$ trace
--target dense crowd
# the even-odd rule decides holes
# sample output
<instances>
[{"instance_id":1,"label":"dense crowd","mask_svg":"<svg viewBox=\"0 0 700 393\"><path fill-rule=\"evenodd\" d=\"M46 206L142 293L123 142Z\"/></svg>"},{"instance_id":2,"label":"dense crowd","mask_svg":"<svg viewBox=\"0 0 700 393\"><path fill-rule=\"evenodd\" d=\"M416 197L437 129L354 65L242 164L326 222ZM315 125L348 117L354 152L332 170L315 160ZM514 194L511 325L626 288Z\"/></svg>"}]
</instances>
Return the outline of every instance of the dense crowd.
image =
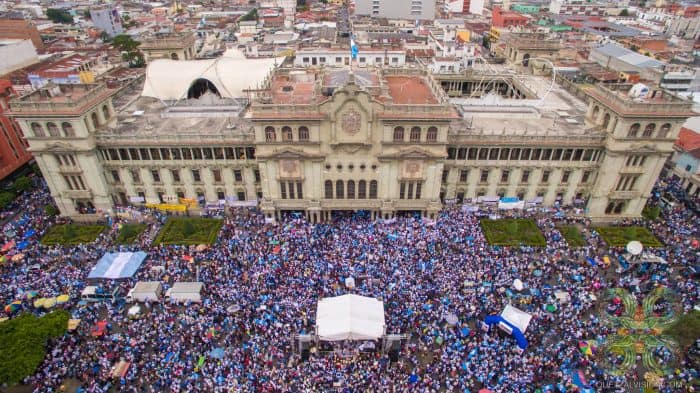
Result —
<instances>
[{"instance_id":1,"label":"dense crowd","mask_svg":"<svg viewBox=\"0 0 700 393\"><path fill-rule=\"evenodd\" d=\"M698 250L689 244L700 237L699 220L680 206L664 211L662 220L647 225L668 247L653 251L670 263L620 272L616 261L625 250L607 247L586 219L568 215L566 209L536 209L505 214L533 218L548 241L545 248L488 246L479 224L479 214L457 208L445 209L434 223L407 216L387 223L352 214L338 216L331 223L313 224L292 216L276 224L265 224L263 216L254 210L234 210L226 218L216 244L202 252L189 247L151 245L152 238L167 217L155 212L143 212L151 226L132 247L114 245L119 219L95 243L71 247L39 245L39 238L56 220L46 215L42 207L51 202L43 184L36 192L23 194L4 217L2 244L14 239L26 240L24 261L0 266L0 305L22 297L24 291L37 290L41 296L71 295L67 308L81 323L77 330L51 342L46 358L35 374L24 381L38 392L55 392L72 379L86 392L304 392L332 391L355 392L476 392L485 387L494 392L531 392L548 387L578 391L573 375L579 371L598 392L628 392L630 384L644 380L639 371L617 378L605 372L601 356L585 356L579 348L580 340L603 340L615 330L604 321L606 289L619 287L631 289L643 297L656 283L670 287L678 296L682 313L698 305L698 280L687 271L698 263ZM316 306L319 299L349 293L379 298L384 302L387 332L407 335L397 362L379 352L314 351L308 361L302 361L295 347L294 335L314 332ZM149 256L133 278L103 285L118 285L124 294L138 281L162 281L167 288L176 281L193 281L199 264L199 280L205 284L203 304L148 303L142 318L128 318L124 302L79 302L90 269L106 251L143 249ZM497 329L483 330L482 322L486 316L500 313L508 303L534 315L525 334L530 346L519 351L513 338ZM677 357L676 371L668 376L662 392L689 392L688 381L697 377L698 365L688 362L683 348ZM577 225L586 236L587 246L571 249L554 225L563 221ZM112 366L121 359L131 364L124 378L112 379ZM89 330L100 320L109 321L108 335L93 338ZM553 297L555 291L566 291L572 298L563 304ZM220 359L207 355L215 348L225 349ZM511 285L518 278L527 288L518 292ZM344 283L347 277L354 277L357 286L350 290ZM601 261L606 254L612 262L610 267L586 260ZM447 322L448 314L457 316L457 323Z\"/></svg>"}]
</instances>

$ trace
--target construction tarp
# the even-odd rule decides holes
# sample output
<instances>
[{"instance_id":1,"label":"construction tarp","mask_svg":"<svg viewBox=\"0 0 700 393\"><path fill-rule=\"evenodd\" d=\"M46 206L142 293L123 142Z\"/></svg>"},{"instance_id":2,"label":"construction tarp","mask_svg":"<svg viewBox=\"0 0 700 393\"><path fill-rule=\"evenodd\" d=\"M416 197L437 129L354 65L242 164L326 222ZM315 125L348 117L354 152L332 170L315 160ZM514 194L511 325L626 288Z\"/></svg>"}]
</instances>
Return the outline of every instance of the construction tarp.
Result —
<instances>
[{"instance_id":1,"label":"construction tarp","mask_svg":"<svg viewBox=\"0 0 700 393\"><path fill-rule=\"evenodd\" d=\"M341 296L321 299L318 304L316 320L317 333L320 340L327 341L352 340L371 340L380 338L384 335L385 324L384 307L383 302L377 299L351 294Z\"/></svg>"},{"instance_id":2,"label":"construction tarp","mask_svg":"<svg viewBox=\"0 0 700 393\"><path fill-rule=\"evenodd\" d=\"M114 279L129 278L133 276L147 256L145 252L140 251L136 252L129 252L107 253L102 257L89 273L88 279Z\"/></svg>"}]
</instances>

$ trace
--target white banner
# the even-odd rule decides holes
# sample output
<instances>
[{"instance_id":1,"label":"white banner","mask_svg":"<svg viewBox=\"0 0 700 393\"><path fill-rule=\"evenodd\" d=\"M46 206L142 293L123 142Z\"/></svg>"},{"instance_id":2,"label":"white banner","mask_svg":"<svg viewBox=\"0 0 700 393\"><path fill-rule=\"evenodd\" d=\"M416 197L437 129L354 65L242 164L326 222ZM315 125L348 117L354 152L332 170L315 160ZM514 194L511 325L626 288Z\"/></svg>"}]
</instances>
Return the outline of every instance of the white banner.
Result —
<instances>
[{"instance_id":1,"label":"white banner","mask_svg":"<svg viewBox=\"0 0 700 393\"><path fill-rule=\"evenodd\" d=\"M229 200L228 202L227 200L228 206L235 207L255 207L258 205L258 201L256 200L242 201L237 201Z\"/></svg>"}]
</instances>

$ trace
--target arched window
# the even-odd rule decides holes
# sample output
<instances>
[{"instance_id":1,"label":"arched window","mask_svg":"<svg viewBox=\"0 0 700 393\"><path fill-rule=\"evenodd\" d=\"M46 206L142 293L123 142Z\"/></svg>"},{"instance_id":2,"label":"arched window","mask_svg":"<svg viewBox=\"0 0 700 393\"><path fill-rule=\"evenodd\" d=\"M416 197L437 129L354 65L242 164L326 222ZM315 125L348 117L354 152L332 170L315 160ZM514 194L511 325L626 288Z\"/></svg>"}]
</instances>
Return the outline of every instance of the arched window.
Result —
<instances>
[{"instance_id":1,"label":"arched window","mask_svg":"<svg viewBox=\"0 0 700 393\"><path fill-rule=\"evenodd\" d=\"M657 137L660 138L667 138L671 128L671 124L669 123L664 123L659 130Z\"/></svg>"},{"instance_id":2,"label":"arched window","mask_svg":"<svg viewBox=\"0 0 700 393\"><path fill-rule=\"evenodd\" d=\"M284 126L281 131L282 131L282 140L285 141L292 141L293 137L293 135L291 127L287 126Z\"/></svg>"},{"instance_id":3,"label":"arched window","mask_svg":"<svg viewBox=\"0 0 700 393\"><path fill-rule=\"evenodd\" d=\"M343 199L344 197L344 184L342 180L337 180L336 183L336 198L339 199Z\"/></svg>"},{"instance_id":4,"label":"arched window","mask_svg":"<svg viewBox=\"0 0 700 393\"><path fill-rule=\"evenodd\" d=\"M420 140L421 132L421 128L416 126L417 127L412 127L410 133L410 141L413 142L419 142Z\"/></svg>"},{"instance_id":5,"label":"arched window","mask_svg":"<svg viewBox=\"0 0 700 393\"><path fill-rule=\"evenodd\" d=\"M364 180L360 180L358 183L358 199L364 199L367 197L366 192L366 181Z\"/></svg>"},{"instance_id":6,"label":"arched window","mask_svg":"<svg viewBox=\"0 0 700 393\"><path fill-rule=\"evenodd\" d=\"M656 128L656 124L654 123L649 123L645 128L642 136L645 137L651 137L653 134Z\"/></svg>"},{"instance_id":7,"label":"arched window","mask_svg":"<svg viewBox=\"0 0 700 393\"><path fill-rule=\"evenodd\" d=\"M371 180L369 186L369 198L372 199L377 199L377 191L378 185L376 180Z\"/></svg>"},{"instance_id":8,"label":"arched window","mask_svg":"<svg viewBox=\"0 0 700 393\"><path fill-rule=\"evenodd\" d=\"M299 141L308 141L309 139L309 129L305 126L300 126L298 130L298 137Z\"/></svg>"},{"instance_id":9,"label":"arched window","mask_svg":"<svg viewBox=\"0 0 700 393\"><path fill-rule=\"evenodd\" d=\"M75 135L75 133L71 123L67 122L63 122L62 124L62 128L63 132L66 137L74 137Z\"/></svg>"},{"instance_id":10,"label":"arched window","mask_svg":"<svg viewBox=\"0 0 700 393\"><path fill-rule=\"evenodd\" d=\"M611 117L609 113L606 113L603 120L603 128L606 130L610 122Z\"/></svg>"},{"instance_id":11,"label":"arched window","mask_svg":"<svg viewBox=\"0 0 700 393\"><path fill-rule=\"evenodd\" d=\"M600 108L596 105L593 110L592 115L592 119L595 123L596 122L600 112Z\"/></svg>"},{"instance_id":12,"label":"arched window","mask_svg":"<svg viewBox=\"0 0 700 393\"><path fill-rule=\"evenodd\" d=\"M100 124L99 121L97 114L94 112L91 114L91 118L93 125L94 128L97 128L99 125Z\"/></svg>"},{"instance_id":13,"label":"arched window","mask_svg":"<svg viewBox=\"0 0 700 393\"><path fill-rule=\"evenodd\" d=\"M627 137L632 138L637 137L639 129L640 129L640 125L639 123L635 123L631 126L630 127Z\"/></svg>"},{"instance_id":14,"label":"arched window","mask_svg":"<svg viewBox=\"0 0 700 393\"><path fill-rule=\"evenodd\" d=\"M265 128L265 138L266 142L275 142L276 140L276 135L275 128L271 126L269 126Z\"/></svg>"},{"instance_id":15,"label":"arched window","mask_svg":"<svg viewBox=\"0 0 700 393\"><path fill-rule=\"evenodd\" d=\"M404 128L400 126L398 126L394 128L393 136L393 140L396 142L400 142L404 140Z\"/></svg>"},{"instance_id":16,"label":"arched window","mask_svg":"<svg viewBox=\"0 0 700 393\"><path fill-rule=\"evenodd\" d=\"M31 125L32 131L35 137L44 137L47 135L46 134L43 127L39 123L33 122Z\"/></svg>"},{"instance_id":17,"label":"arched window","mask_svg":"<svg viewBox=\"0 0 700 393\"><path fill-rule=\"evenodd\" d=\"M332 181L328 180L326 180L324 184L325 198L328 199L332 199L333 197L333 185Z\"/></svg>"},{"instance_id":18,"label":"arched window","mask_svg":"<svg viewBox=\"0 0 700 393\"><path fill-rule=\"evenodd\" d=\"M50 123L47 123L47 127L49 135L49 136L54 137L60 137L60 133L58 128L56 124L52 122L48 122Z\"/></svg>"},{"instance_id":19,"label":"arched window","mask_svg":"<svg viewBox=\"0 0 700 393\"><path fill-rule=\"evenodd\" d=\"M437 137L438 131L437 127L432 126L428 128L426 138L428 143L429 142L435 142L437 141Z\"/></svg>"},{"instance_id":20,"label":"arched window","mask_svg":"<svg viewBox=\"0 0 700 393\"><path fill-rule=\"evenodd\" d=\"M109 109L107 105L103 105L102 109L105 120L106 121L111 117L110 114Z\"/></svg>"},{"instance_id":21,"label":"arched window","mask_svg":"<svg viewBox=\"0 0 700 393\"><path fill-rule=\"evenodd\" d=\"M355 183L353 180L349 180L347 184L347 198L350 199L354 199L355 197Z\"/></svg>"},{"instance_id":22,"label":"arched window","mask_svg":"<svg viewBox=\"0 0 700 393\"><path fill-rule=\"evenodd\" d=\"M179 60L179 58L178 54L173 52L170 56L172 60Z\"/></svg>"}]
</instances>

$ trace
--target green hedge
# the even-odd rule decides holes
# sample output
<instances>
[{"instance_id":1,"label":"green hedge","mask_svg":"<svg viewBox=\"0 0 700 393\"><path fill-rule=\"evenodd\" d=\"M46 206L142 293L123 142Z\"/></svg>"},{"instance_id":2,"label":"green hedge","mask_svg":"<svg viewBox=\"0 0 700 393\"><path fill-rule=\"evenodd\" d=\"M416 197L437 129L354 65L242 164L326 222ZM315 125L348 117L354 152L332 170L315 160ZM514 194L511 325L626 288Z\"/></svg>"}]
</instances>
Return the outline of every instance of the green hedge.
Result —
<instances>
[{"instance_id":1,"label":"green hedge","mask_svg":"<svg viewBox=\"0 0 700 393\"><path fill-rule=\"evenodd\" d=\"M120 230L116 238L116 244L130 244L135 242L139 236L148 226L145 224L124 224Z\"/></svg>"},{"instance_id":2,"label":"green hedge","mask_svg":"<svg viewBox=\"0 0 700 393\"><path fill-rule=\"evenodd\" d=\"M578 229L575 225L561 225L557 227L558 231L560 232L570 247L582 247L586 245L585 239Z\"/></svg>"},{"instance_id":3,"label":"green hedge","mask_svg":"<svg viewBox=\"0 0 700 393\"><path fill-rule=\"evenodd\" d=\"M14 385L34 373L46 354L46 344L48 338L57 338L64 334L67 329L67 323L70 315L67 311L58 310L39 318L31 314L23 314L15 318L0 323L0 384Z\"/></svg>"},{"instance_id":4,"label":"green hedge","mask_svg":"<svg viewBox=\"0 0 700 393\"><path fill-rule=\"evenodd\" d=\"M190 245L209 244L215 243L220 229L223 223L221 219L201 218L181 218L171 217L160 231L154 240L154 244Z\"/></svg>"},{"instance_id":5,"label":"green hedge","mask_svg":"<svg viewBox=\"0 0 700 393\"><path fill-rule=\"evenodd\" d=\"M533 220L529 219L505 219L503 220L481 220L481 225L488 243L492 245L507 246L518 246L522 245L542 247L546 247L546 240Z\"/></svg>"},{"instance_id":6,"label":"green hedge","mask_svg":"<svg viewBox=\"0 0 700 393\"><path fill-rule=\"evenodd\" d=\"M645 206L642 212L642 216L648 220L652 221L657 219L660 215L662 209L658 206Z\"/></svg>"},{"instance_id":7,"label":"green hedge","mask_svg":"<svg viewBox=\"0 0 700 393\"><path fill-rule=\"evenodd\" d=\"M662 247L664 246L646 227L632 226L626 227L598 227L594 228L608 245L614 247L624 247L631 241L637 240L647 247Z\"/></svg>"},{"instance_id":8,"label":"green hedge","mask_svg":"<svg viewBox=\"0 0 700 393\"><path fill-rule=\"evenodd\" d=\"M105 226L97 225L64 224L66 225L58 225L49 229L40 242L45 245L69 245L91 243L95 241L99 234L103 232L106 228Z\"/></svg>"}]
</instances>

